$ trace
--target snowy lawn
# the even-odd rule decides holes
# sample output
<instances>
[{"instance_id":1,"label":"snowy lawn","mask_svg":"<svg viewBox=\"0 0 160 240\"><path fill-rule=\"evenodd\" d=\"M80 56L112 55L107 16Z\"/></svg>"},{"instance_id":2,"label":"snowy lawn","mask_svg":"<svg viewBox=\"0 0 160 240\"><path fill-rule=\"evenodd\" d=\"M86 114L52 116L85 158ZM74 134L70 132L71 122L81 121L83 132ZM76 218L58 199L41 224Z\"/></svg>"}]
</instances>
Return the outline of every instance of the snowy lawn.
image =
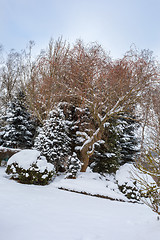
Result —
<instances>
[{"instance_id":1,"label":"snowy lawn","mask_svg":"<svg viewBox=\"0 0 160 240\"><path fill-rule=\"evenodd\" d=\"M144 205L124 202L120 202L103 199L65 191L57 189L55 183L45 186L24 185L8 179L5 174L5 168L0 167L0 239L3 240L81 240L143 240L160 239L160 221L156 221L156 216L149 208Z\"/></svg>"},{"instance_id":2,"label":"snowy lawn","mask_svg":"<svg viewBox=\"0 0 160 240\"><path fill-rule=\"evenodd\" d=\"M80 193L82 193L94 196L98 196L122 201L129 201L119 190L117 184L115 184L112 180L112 176L108 176L108 181L106 181L106 178L101 176L100 174L91 172L86 172L82 173L78 173L78 175L76 179L65 179L65 176L56 177L55 181L51 184L54 186L61 189L66 189L70 191L74 191Z\"/></svg>"}]
</instances>

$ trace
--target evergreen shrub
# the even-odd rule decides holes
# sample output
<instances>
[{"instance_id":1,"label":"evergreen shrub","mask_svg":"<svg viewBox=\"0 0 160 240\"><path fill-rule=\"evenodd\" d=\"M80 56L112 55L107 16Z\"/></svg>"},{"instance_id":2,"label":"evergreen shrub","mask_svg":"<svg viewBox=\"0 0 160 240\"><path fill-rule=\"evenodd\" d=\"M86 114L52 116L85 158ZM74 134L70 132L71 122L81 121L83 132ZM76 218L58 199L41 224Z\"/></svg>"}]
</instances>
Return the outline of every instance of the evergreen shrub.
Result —
<instances>
[{"instance_id":1,"label":"evergreen shrub","mask_svg":"<svg viewBox=\"0 0 160 240\"><path fill-rule=\"evenodd\" d=\"M54 171L54 166L50 163L48 163L45 157L40 155L40 152L36 150L23 150L18 153L14 154L8 161L6 171L7 174L11 176L12 179L16 180L21 183L26 184L44 185L49 184L53 177L55 170Z\"/></svg>"}]
</instances>

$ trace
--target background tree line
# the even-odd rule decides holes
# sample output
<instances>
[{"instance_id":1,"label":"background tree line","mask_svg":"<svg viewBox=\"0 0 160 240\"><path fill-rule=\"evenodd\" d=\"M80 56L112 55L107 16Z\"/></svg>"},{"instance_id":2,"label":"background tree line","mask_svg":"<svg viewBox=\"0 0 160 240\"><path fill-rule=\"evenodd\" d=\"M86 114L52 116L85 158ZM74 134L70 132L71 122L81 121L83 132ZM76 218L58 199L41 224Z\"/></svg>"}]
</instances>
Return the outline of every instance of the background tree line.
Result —
<instances>
[{"instance_id":1,"label":"background tree line","mask_svg":"<svg viewBox=\"0 0 160 240\"><path fill-rule=\"evenodd\" d=\"M71 45L60 38L56 41L51 40L46 50L41 51L39 55L33 59L32 54L32 50L34 43L30 42L28 48L20 53L12 51L4 57L1 50L0 85L0 94L1 116L0 120L1 128L1 136L0 145L15 148L28 148L35 147L41 151L47 158L51 162L55 164L57 171L71 171L75 172L75 169L81 169L81 171L86 171L87 166L91 166L94 171L103 172L114 172L122 164L129 161L134 161L139 158L140 153L145 152L144 135L146 128L154 130L154 137L158 143L160 121L159 94L159 64L153 56L152 52L148 50L143 50L139 51L133 46L121 59L113 60L107 52L97 43L84 44L81 40L77 40L75 44ZM141 136L136 136L139 127L141 130Z\"/></svg>"}]
</instances>

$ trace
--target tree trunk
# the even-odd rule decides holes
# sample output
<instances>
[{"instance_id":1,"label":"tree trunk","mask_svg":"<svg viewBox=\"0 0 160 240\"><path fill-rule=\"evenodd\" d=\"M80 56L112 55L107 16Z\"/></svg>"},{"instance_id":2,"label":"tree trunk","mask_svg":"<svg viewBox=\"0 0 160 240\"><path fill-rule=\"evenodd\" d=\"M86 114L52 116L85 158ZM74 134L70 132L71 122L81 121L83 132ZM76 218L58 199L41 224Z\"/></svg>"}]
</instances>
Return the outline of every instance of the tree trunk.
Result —
<instances>
[{"instance_id":1,"label":"tree trunk","mask_svg":"<svg viewBox=\"0 0 160 240\"><path fill-rule=\"evenodd\" d=\"M87 166L88 168L89 161L89 157L87 153L83 155L83 160L82 158L83 164L81 170L81 172L86 172Z\"/></svg>"},{"instance_id":2,"label":"tree trunk","mask_svg":"<svg viewBox=\"0 0 160 240\"><path fill-rule=\"evenodd\" d=\"M87 143L89 144L84 145L82 149L81 150L81 160L83 164L81 170L81 172L85 172L88 166L89 162L89 157L88 153L89 145L91 144Z\"/></svg>"},{"instance_id":3,"label":"tree trunk","mask_svg":"<svg viewBox=\"0 0 160 240\"><path fill-rule=\"evenodd\" d=\"M102 133L103 129L104 131L103 124L100 129L99 127L96 132L93 135L90 140L91 141L89 141L82 146L81 153L81 160L83 163L81 170L81 172L85 172L88 166L89 162L89 158L93 155L94 151L94 146L93 148L94 143L101 139Z\"/></svg>"}]
</instances>

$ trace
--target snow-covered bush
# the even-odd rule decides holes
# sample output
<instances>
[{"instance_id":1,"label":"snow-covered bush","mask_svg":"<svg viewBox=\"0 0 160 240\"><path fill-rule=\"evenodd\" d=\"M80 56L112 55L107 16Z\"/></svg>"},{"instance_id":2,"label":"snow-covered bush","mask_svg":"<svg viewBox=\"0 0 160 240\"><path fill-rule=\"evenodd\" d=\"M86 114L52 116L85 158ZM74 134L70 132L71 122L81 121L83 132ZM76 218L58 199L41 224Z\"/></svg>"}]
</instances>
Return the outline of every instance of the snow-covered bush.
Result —
<instances>
[{"instance_id":1,"label":"snow-covered bush","mask_svg":"<svg viewBox=\"0 0 160 240\"><path fill-rule=\"evenodd\" d=\"M104 127L105 126L103 134L101 140L95 143L94 146L94 154L90 157L90 161L91 165L90 166L94 172L105 173L114 173L118 170L120 166L126 163L133 162L139 151L138 140L137 136L136 135L136 130L138 129L138 125L134 119L134 117L129 115L130 114L124 114L123 118L122 116L117 118L113 117L105 123Z\"/></svg>"},{"instance_id":2,"label":"snow-covered bush","mask_svg":"<svg viewBox=\"0 0 160 240\"><path fill-rule=\"evenodd\" d=\"M137 190L136 182L137 181L133 182L133 184L131 185L127 182L126 181L123 185L119 185L118 183L118 187L121 192L129 199L135 200L138 201L140 200L140 197L141 195L138 189Z\"/></svg>"},{"instance_id":3,"label":"snow-covered bush","mask_svg":"<svg viewBox=\"0 0 160 240\"><path fill-rule=\"evenodd\" d=\"M152 176L148 173L147 172L143 172L132 164L127 164L127 163L120 167L120 168L116 173L115 177L119 190L129 199L140 201L144 203L150 207L153 211L158 213L160 216L160 188L156 183Z\"/></svg>"},{"instance_id":4,"label":"snow-covered bush","mask_svg":"<svg viewBox=\"0 0 160 240\"><path fill-rule=\"evenodd\" d=\"M80 171L82 163L81 162L78 158L76 153L74 151L73 155L68 158L68 169L66 178L70 178L72 179L76 178L77 172Z\"/></svg>"},{"instance_id":5,"label":"snow-covered bush","mask_svg":"<svg viewBox=\"0 0 160 240\"><path fill-rule=\"evenodd\" d=\"M40 152L36 150L23 150L13 155L8 161L7 166L6 173L10 175L12 179L18 180L19 182L27 184L44 185L48 184L51 181L55 171L54 166L50 163L48 163L45 157L40 155Z\"/></svg>"},{"instance_id":6,"label":"snow-covered bush","mask_svg":"<svg viewBox=\"0 0 160 240\"><path fill-rule=\"evenodd\" d=\"M62 172L66 170L68 156L71 155L71 140L68 133L69 131L70 126L70 122L65 120L65 117L62 109L55 107L49 114L48 118L44 122L43 126L39 129L38 134L38 135L35 140L34 147L38 150L46 157L47 161L55 165L56 171L60 171Z\"/></svg>"},{"instance_id":7,"label":"snow-covered bush","mask_svg":"<svg viewBox=\"0 0 160 240\"><path fill-rule=\"evenodd\" d=\"M137 182L133 177L132 173L135 172L137 172L136 168L131 164L126 163L117 170L116 175L116 180L119 190L129 199L130 199L134 200L139 201L141 197L141 191L137 184Z\"/></svg>"}]
</instances>

